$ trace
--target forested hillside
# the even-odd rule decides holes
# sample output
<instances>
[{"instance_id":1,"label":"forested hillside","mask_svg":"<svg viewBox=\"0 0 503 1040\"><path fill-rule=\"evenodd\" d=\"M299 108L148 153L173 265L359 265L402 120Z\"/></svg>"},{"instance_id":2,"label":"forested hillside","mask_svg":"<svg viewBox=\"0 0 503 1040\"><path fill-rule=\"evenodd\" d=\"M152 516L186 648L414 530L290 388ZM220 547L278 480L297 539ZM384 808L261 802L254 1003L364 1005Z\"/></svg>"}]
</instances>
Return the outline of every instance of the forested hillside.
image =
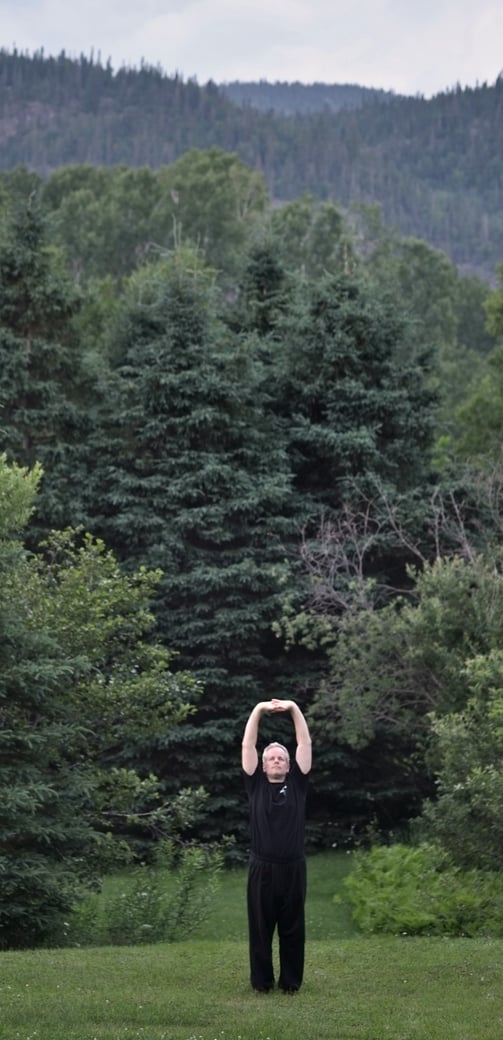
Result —
<instances>
[{"instance_id":1,"label":"forested hillside","mask_svg":"<svg viewBox=\"0 0 503 1040\"><path fill-rule=\"evenodd\" d=\"M0 135L2 168L9 171L21 163L45 176L60 166L79 163L159 167L173 162L191 148L217 147L237 154L247 165L263 173L272 199L283 202L309 191L318 199L332 200L346 208L353 202L380 203L386 223L444 250L457 265L491 279L503 252L503 180L501 163L503 128L503 80L476 88L457 88L431 99L390 97L332 113L324 103L322 110L308 114L282 115L232 103L229 94L212 83L202 86L150 67L114 70L91 59L46 58L42 53L32 56L3 52L0 56Z\"/></svg>"},{"instance_id":2,"label":"forested hillside","mask_svg":"<svg viewBox=\"0 0 503 1040\"><path fill-rule=\"evenodd\" d=\"M235 103L264 111L277 112L286 115L303 114L324 111L336 112L345 109L358 108L367 103L374 101L384 101L393 97L393 93L375 89L362 87L355 84L329 84L318 82L311 84L280 82L269 82L262 80L258 82L245 82L235 81L219 84L221 91Z\"/></svg>"}]
</instances>

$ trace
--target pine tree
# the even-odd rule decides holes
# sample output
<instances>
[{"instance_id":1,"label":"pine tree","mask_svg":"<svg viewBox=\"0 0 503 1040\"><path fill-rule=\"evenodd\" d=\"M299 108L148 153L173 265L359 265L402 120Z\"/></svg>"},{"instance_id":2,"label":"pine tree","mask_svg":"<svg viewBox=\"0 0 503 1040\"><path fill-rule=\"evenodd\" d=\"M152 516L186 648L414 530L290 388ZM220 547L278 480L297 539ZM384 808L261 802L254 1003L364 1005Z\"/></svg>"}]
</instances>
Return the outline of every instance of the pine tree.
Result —
<instances>
[{"instance_id":1,"label":"pine tree","mask_svg":"<svg viewBox=\"0 0 503 1040\"><path fill-rule=\"evenodd\" d=\"M179 653L180 667L188 667L205 684L197 716L174 736L159 740L154 762L157 770L163 768L168 782L202 782L212 794L211 808L225 813L225 830L238 827L233 812L242 792L231 784L237 775L241 731L250 708L274 679L278 643L270 629L279 611L286 547L294 524L288 468L283 450L265 423L259 395L260 367L253 357L251 341L243 342L219 321L210 277L192 255L178 255L174 261L145 269L133 278L111 344L111 385L95 451L96 467L90 486L90 524L129 566L142 563L163 568L164 577L156 607L160 637ZM212 821L216 832L222 832L222 818Z\"/></svg>"},{"instance_id":2,"label":"pine tree","mask_svg":"<svg viewBox=\"0 0 503 1040\"><path fill-rule=\"evenodd\" d=\"M434 398L424 379L430 364L427 350L414 341L412 329L393 301L378 297L377 292L355 278L326 276L317 283L301 284L296 300L276 330L276 337L283 346L277 349L275 411L285 436L298 492L311 500L314 511L338 509L351 493L366 494L376 479L400 491L415 486L428 472L428 454L431 443Z\"/></svg>"},{"instance_id":3,"label":"pine tree","mask_svg":"<svg viewBox=\"0 0 503 1040\"><path fill-rule=\"evenodd\" d=\"M14 205L4 239L0 247L0 431L1 443L9 458L27 466L41 461L46 476L37 501L36 527L43 529L68 520L70 504L78 489L78 476L74 471L74 460L86 423L84 409L79 405L83 392L80 361L72 320L79 307L79 296L53 253L45 244L43 218L36 199L31 197Z\"/></svg>"},{"instance_id":4,"label":"pine tree","mask_svg":"<svg viewBox=\"0 0 503 1040\"><path fill-rule=\"evenodd\" d=\"M305 565L297 577L296 591L283 623L293 642L292 655L296 665L291 691L293 698L307 688L310 697L327 682L327 660L324 650L330 643L329 631L337 632L337 619L344 596L330 598L331 583L340 579L351 602L357 597L358 552L364 577L376 580L380 588L404 585L407 553L389 530L372 528L372 550L364 548L370 534L357 527L374 500L384 496L389 507L428 483L433 421L433 397L426 383L428 356L395 305L377 294L367 283L345 277L327 277L316 283L302 283L290 308L277 321L275 331L275 363L271 366L269 383L270 403L290 460L299 517L304 516L302 556ZM326 732L319 733L312 799L311 825L318 841L334 840L333 804L338 804L335 837L354 818L372 814L372 792L378 790L381 775L379 759L349 748ZM381 801L397 806L396 771L386 775L387 790L380 791ZM332 562L343 556L349 568L332 574ZM312 654L299 657L299 644L312 646ZM339 555L332 551L329 538L335 538ZM356 518L353 528L345 522L348 516ZM322 624L316 626L317 611L322 613ZM328 589L328 605L322 598Z\"/></svg>"}]
</instances>

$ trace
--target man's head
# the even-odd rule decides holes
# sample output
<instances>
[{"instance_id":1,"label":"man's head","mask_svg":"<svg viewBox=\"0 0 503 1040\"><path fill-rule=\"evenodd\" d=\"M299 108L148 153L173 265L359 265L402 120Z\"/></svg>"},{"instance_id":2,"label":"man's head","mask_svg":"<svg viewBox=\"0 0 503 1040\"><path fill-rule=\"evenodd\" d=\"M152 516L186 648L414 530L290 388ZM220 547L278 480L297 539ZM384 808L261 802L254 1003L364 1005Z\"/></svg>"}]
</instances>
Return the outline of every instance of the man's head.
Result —
<instances>
[{"instance_id":1,"label":"man's head","mask_svg":"<svg viewBox=\"0 0 503 1040\"><path fill-rule=\"evenodd\" d=\"M284 781L289 772L290 764L290 759L288 751L285 746L277 742L271 742L264 750L262 756L262 762L263 770L267 778L271 782L280 782Z\"/></svg>"}]
</instances>

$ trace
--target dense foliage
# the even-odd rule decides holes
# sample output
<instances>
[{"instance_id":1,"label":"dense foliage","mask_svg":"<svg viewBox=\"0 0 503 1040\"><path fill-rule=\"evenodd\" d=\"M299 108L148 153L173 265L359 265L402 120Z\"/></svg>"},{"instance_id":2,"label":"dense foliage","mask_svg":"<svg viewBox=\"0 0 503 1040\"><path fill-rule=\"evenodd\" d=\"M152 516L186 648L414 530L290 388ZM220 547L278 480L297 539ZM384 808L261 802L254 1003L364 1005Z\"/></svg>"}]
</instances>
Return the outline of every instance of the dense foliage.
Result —
<instances>
[{"instance_id":1,"label":"dense foliage","mask_svg":"<svg viewBox=\"0 0 503 1040\"><path fill-rule=\"evenodd\" d=\"M0 463L0 563L1 573L0 614L1 636L0 689L0 768L1 802L0 874L1 882L0 929L2 947L36 944L71 906L83 874L92 872L92 830L79 811L88 796L89 778L85 762L76 769L71 753L80 740L81 721L66 709L65 696L78 662L62 652L49 627L33 625L29 600L16 594L20 571L23 578L27 563L17 536L27 518L37 476L16 467L9 469L3 457Z\"/></svg>"},{"instance_id":2,"label":"dense foliage","mask_svg":"<svg viewBox=\"0 0 503 1040\"><path fill-rule=\"evenodd\" d=\"M74 476L75 450L87 427L85 412L81 406L85 396L85 381L82 371L80 351L72 330L72 320L80 306L80 292L45 242L43 217L36 202L30 199L28 204L13 205L0 244L0 364L1 368L0 401L2 429L2 448L12 457L31 467L38 461L54 477L51 483L43 483L39 501L46 525L57 525L63 514L60 503L71 495Z\"/></svg>"},{"instance_id":3,"label":"dense foliage","mask_svg":"<svg viewBox=\"0 0 503 1040\"><path fill-rule=\"evenodd\" d=\"M159 734L157 755L162 772L209 782L230 827L229 807L236 805L236 790L230 789L229 750L238 746L245 708L258 697L271 668L271 625L278 612L286 541L294 531L289 472L281 445L276 445L258 403L260 369L255 373L253 355L216 315L213 284L204 269L198 270L195 256L146 268L133 277L123 301L123 309L109 336L110 378L92 445L93 466L87 481L88 524L113 546L127 566L162 564L164 575L156 605L159 635L180 653L179 660L204 682L205 696L196 723L173 738L179 750ZM169 754L169 770L161 761ZM215 826L222 830L221 815Z\"/></svg>"},{"instance_id":4,"label":"dense foliage","mask_svg":"<svg viewBox=\"0 0 503 1040\"><path fill-rule=\"evenodd\" d=\"M352 903L354 921L365 934L425 935L502 937L503 933L503 881L499 870L489 873L474 869L465 872L451 862L439 846L424 844L412 847L398 843L389 847L376 847L369 854L356 854L352 874L343 882Z\"/></svg>"},{"instance_id":5,"label":"dense foliage","mask_svg":"<svg viewBox=\"0 0 503 1040\"><path fill-rule=\"evenodd\" d=\"M458 272L446 254L386 227L378 208L356 205L350 214L309 194L272 207L261 175L235 154L197 148L160 169L74 165L45 177L20 167L0 178L0 433L5 454L0 492L1 569L0 765L3 800L4 945L24 945L54 936L76 896L121 850L146 854L167 835L216 840L229 831L237 836L236 855L244 855L246 818L239 767L239 742L252 703L279 692L296 699L310 716L316 750L309 809L309 842L320 846L406 831L412 816L421 839L444 850L455 870L492 870L501 852L501 480L498 462L502 291ZM284 720L280 731L262 733L290 743L293 735ZM166 922L152 885L152 913ZM136 911L124 928L141 928Z\"/></svg>"},{"instance_id":6,"label":"dense foliage","mask_svg":"<svg viewBox=\"0 0 503 1040\"><path fill-rule=\"evenodd\" d=\"M0 849L0 945L26 946L61 938L65 920L78 897L111 862L118 862L145 835L176 835L195 818L194 807L202 807L198 792L167 802L160 794L157 778L144 767L142 749L152 733L164 732L185 717L198 691L194 679L185 674L172 675L168 650L149 639L154 620L148 605L158 576L144 569L128 577L122 574L112 554L88 537L79 548L70 535L55 537L42 557L27 556L20 539L40 473L8 465L4 456L0 461L0 561L1 571L0 752L1 826Z\"/></svg>"}]
</instances>

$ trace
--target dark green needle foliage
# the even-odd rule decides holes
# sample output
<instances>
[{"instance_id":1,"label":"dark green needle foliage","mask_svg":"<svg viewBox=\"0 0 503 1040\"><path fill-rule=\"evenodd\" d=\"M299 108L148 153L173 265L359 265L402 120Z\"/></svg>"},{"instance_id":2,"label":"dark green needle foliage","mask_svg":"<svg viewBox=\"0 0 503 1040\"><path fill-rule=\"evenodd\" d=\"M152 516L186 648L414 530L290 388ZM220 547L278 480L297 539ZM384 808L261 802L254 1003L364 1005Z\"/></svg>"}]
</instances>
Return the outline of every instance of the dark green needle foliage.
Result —
<instances>
[{"instance_id":1,"label":"dark green needle foliage","mask_svg":"<svg viewBox=\"0 0 503 1040\"><path fill-rule=\"evenodd\" d=\"M83 381L80 375L80 360L72 320L80 305L79 293L66 274L55 252L45 244L44 218L35 197L14 201L0 249L0 443L10 459L31 467L36 460L42 463L45 475L38 499L34 526L40 530L68 521L70 505L79 483L76 461L78 446L86 428L85 413L82 405Z\"/></svg>"},{"instance_id":2,"label":"dark green needle foliage","mask_svg":"<svg viewBox=\"0 0 503 1040\"><path fill-rule=\"evenodd\" d=\"M297 489L311 498L315 506L337 510L354 485L364 492L376 477L400 491L415 486L426 474L432 435L433 396L424 379L430 363L428 352L414 341L411 328L393 301L381 298L375 290L353 278L329 276L300 288L295 306L286 314L281 331L283 350L277 393L277 412L284 430Z\"/></svg>"},{"instance_id":3,"label":"dark green needle foliage","mask_svg":"<svg viewBox=\"0 0 503 1040\"><path fill-rule=\"evenodd\" d=\"M167 783L203 783L210 791L219 814L215 829L233 830L232 806L242 797L231 781L237 774L240 734L247 712L273 678L279 643L271 633L271 624L278 614L287 545L294 527L289 476L284 452L264 420L259 391L262 374L251 345L219 322L211 276L193 253L180 253L171 260L145 269L132 279L110 344L111 380L96 450L90 510L97 509L90 523L129 567L141 562L165 571L156 608L160 637L179 653L180 666L189 667L205 685L198 715L175 736L159 739L154 768L164 770Z\"/></svg>"}]
</instances>

